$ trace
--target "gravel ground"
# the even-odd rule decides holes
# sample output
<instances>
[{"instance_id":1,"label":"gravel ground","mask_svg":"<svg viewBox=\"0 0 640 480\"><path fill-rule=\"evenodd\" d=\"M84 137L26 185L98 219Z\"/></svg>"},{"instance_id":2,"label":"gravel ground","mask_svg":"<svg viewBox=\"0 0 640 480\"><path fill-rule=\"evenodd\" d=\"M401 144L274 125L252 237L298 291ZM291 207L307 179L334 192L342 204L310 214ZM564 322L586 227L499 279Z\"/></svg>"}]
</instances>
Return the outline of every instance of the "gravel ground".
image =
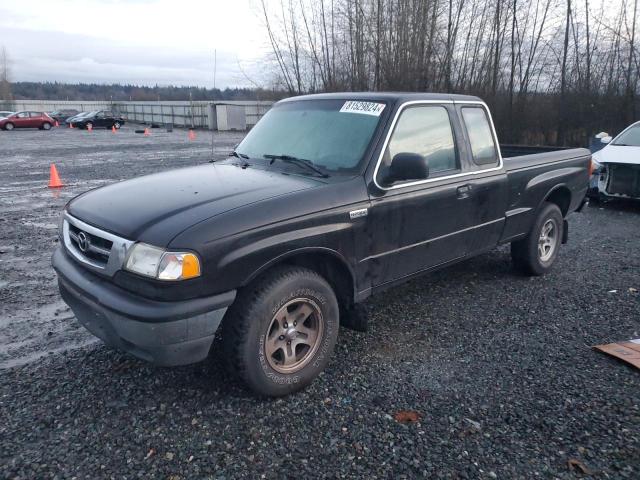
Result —
<instances>
[{"instance_id":1,"label":"gravel ground","mask_svg":"<svg viewBox=\"0 0 640 480\"><path fill-rule=\"evenodd\" d=\"M50 257L57 241L57 231L60 212L67 201L86 190L135 176L207 162L213 154L216 158L225 156L242 138L243 133L216 133L212 139L211 132L198 132L195 141L189 141L186 130L175 130L171 133L154 129L149 137L134 133L134 129L127 126L115 134L108 130L83 131L60 128L48 132L33 130L0 131L0 299L0 369L25 364L51 352L61 351L71 346L86 345L97 341L73 320L73 314L61 299L57 290L55 274L50 266ZM47 188L50 163L55 163L66 188L52 190Z\"/></svg>"},{"instance_id":2,"label":"gravel ground","mask_svg":"<svg viewBox=\"0 0 640 480\"><path fill-rule=\"evenodd\" d=\"M570 242L563 248L555 271L543 278L527 278L513 272L506 247L394 289L366 302L372 325L367 335L342 329L334 357L324 374L305 391L281 400L256 399L222 373L216 347L210 360L199 365L170 369L159 369L93 342L78 326L58 296L48 262L55 242L56 215L67 199L83 190L119 179L176 166L205 162L210 156L209 136L187 143L184 131L143 138L125 130L116 136L102 132L60 132L0 132L0 173L4 181L0 186L0 362L0 478L287 478L291 477L360 478L640 478L640 371L591 349L590 345L640 337L640 206L615 202L602 208L590 207L570 218ZM42 187L49 161L57 161L62 177L73 185L55 195ZM237 142L238 134L214 136L217 155ZM401 424L393 416L404 410L417 411L418 422ZM567 465L570 460L581 462L573 470Z\"/></svg>"}]
</instances>

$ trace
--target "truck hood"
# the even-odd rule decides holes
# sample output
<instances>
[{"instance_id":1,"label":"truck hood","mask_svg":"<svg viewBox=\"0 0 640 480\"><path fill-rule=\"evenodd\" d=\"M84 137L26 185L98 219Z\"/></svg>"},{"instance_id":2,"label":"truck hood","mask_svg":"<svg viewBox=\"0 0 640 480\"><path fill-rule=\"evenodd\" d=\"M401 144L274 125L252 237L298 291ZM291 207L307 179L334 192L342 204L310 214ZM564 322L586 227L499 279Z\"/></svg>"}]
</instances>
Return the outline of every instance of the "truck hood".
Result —
<instances>
[{"instance_id":1,"label":"truck hood","mask_svg":"<svg viewBox=\"0 0 640 480\"><path fill-rule=\"evenodd\" d=\"M593 154L593 159L601 164L603 163L640 164L640 147L630 146L618 146L611 144Z\"/></svg>"},{"instance_id":2,"label":"truck hood","mask_svg":"<svg viewBox=\"0 0 640 480\"><path fill-rule=\"evenodd\" d=\"M229 211L276 197L322 185L318 179L284 174L278 171L269 171L256 168L243 168L229 164L209 164L145 176L117 183L86 192L70 202L67 208L71 215L96 227L134 241L142 241L162 247L167 246L173 237L197 223Z\"/></svg>"}]
</instances>

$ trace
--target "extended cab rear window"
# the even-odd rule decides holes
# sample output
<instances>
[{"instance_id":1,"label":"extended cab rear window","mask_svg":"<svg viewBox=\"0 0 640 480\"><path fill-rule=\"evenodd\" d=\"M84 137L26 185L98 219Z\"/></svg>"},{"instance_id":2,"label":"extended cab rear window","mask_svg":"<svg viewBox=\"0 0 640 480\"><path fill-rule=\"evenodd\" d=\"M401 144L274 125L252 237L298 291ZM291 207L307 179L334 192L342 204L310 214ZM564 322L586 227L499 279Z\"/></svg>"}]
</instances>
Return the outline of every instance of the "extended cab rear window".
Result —
<instances>
[{"instance_id":1,"label":"extended cab rear window","mask_svg":"<svg viewBox=\"0 0 640 480\"><path fill-rule=\"evenodd\" d=\"M462 107L462 113L463 121L468 135L471 148L473 162L481 166L494 166L498 164L498 155L493 135L488 117L484 108L480 107Z\"/></svg>"}]
</instances>

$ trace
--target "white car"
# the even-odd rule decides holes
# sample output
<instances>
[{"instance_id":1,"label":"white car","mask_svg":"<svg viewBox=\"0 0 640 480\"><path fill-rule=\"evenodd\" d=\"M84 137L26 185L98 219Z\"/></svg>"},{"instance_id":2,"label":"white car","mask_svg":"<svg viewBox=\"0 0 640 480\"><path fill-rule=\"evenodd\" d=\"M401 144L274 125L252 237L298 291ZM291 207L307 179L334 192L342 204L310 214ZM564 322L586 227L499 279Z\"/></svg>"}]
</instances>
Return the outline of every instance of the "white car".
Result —
<instances>
[{"instance_id":1,"label":"white car","mask_svg":"<svg viewBox=\"0 0 640 480\"><path fill-rule=\"evenodd\" d=\"M640 122L636 122L628 127L613 139L608 136L602 137L600 141L607 145L593 154L594 171L592 176L589 194L592 197L615 197L640 199Z\"/></svg>"},{"instance_id":2,"label":"white car","mask_svg":"<svg viewBox=\"0 0 640 480\"><path fill-rule=\"evenodd\" d=\"M0 111L0 118L4 118L8 117L14 113L16 112L8 111Z\"/></svg>"}]
</instances>

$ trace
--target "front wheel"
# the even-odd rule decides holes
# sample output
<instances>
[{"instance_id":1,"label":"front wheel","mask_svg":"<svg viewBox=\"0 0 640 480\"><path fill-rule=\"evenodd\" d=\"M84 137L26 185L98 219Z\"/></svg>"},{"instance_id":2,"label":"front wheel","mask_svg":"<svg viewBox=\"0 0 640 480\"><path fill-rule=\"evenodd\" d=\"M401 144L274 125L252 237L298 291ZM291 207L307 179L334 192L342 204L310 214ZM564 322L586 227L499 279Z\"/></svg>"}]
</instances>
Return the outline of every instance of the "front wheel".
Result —
<instances>
[{"instance_id":1,"label":"front wheel","mask_svg":"<svg viewBox=\"0 0 640 480\"><path fill-rule=\"evenodd\" d=\"M323 371L333 351L337 338L339 323L339 309L335 294L326 280L314 271L302 267L286 266L275 268L256 280L239 294L224 320L222 338L225 357L230 370L237 375L257 394L269 396L283 396L301 389L309 384Z\"/></svg>"},{"instance_id":2,"label":"front wheel","mask_svg":"<svg viewBox=\"0 0 640 480\"><path fill-rule=\"evenodd\" d=\"M120 129L121 127L121 126L120 122L116 121L115 123L114 121L113 127L115 127L115 129Z\"/></svg>"},{"instance_id":3,"label":"front wheel","mask_svg":"<svg viewBox=\"0 0 640 480\"><path fill-rule=\"evenodd\" d=\"M46 122L42 124L42 129L47 131L51 129L52 127L52 125L50 123Z\"/></svg>"},{"instance_id":4,"label":"front wheel","mask_svg":"<svg viewBox=\"0 0 640 480\"><path fill-rule=\"evenodd\" d=\"M511 254L513 262L518 269L529 275L543 275L551 269L557 257L560 246L562 242L564 223L562 214L558 206L547 202L543 206L539 213L529 234L523 239L511 243Z\"/></svg>"},{"instance_id":5,"label":"front wheel","mask_svg":"<svg viewBox=\"0 0 640 480\"><path fill-rule=\"evenodd\" d=\"M5 130L10 131L14 129L14 125L11 123L7 123L4 128Z\"/></svg>"}]
</instances>

